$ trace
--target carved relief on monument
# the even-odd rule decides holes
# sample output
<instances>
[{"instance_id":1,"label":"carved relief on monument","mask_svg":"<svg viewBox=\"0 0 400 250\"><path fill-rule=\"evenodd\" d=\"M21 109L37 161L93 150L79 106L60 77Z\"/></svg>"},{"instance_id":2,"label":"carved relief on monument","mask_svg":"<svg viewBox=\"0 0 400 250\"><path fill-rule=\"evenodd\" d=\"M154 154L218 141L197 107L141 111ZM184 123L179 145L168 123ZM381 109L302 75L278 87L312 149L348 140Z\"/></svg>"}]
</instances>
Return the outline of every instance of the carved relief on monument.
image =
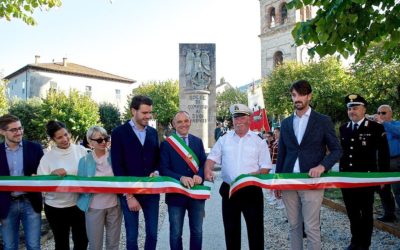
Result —
<instances>
[{"instance_id":1,"label":"carved relief on monument","mask_svg":"<svg viewBox=\"0 0 400 250\"><path fill-rule=\"evenodd\" d=\"M208 53L208 51L204 50L197 49L191 50L193 49L186 49L185 66L186 89L202 90L208 90L211 82L211 74L210 59Z\"/></svg>"}]
</instances>

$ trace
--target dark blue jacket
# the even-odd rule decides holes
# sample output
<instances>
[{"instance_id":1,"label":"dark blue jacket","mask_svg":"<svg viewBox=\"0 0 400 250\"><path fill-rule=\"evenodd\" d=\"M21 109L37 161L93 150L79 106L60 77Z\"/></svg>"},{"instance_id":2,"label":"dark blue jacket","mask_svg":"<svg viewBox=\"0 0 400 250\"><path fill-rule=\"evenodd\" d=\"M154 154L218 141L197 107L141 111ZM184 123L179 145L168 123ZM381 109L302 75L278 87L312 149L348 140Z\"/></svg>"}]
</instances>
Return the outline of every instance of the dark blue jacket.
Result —
<instances>
[{"instance_id":1,"label":"dark blue jacket","mask_svg":"<svg viewBox=\"0 0 400 250\"><path fill-rule=\"evenodd\" d=\"M112 132L112 138L111 155L113 172L115 176L129 176L148 177L153 171L158 170L159 160L159 144L157 132L154 128L147 126L146 131L146 136L144 146L140 143L139 139L134 132L130 124L127 121L126 123L116 128Z\"/></svg>"},{"instance_id":2,"label":"dark blue jacket","mask_svg":"<svg viewBox=\"0 0 400 250\"><path fill-rule=\"evenodd\" d=\"M39 165L41 159L43 155L43 151L41 145L28 141L23 140L23 168L25 176L30 176L37 173L37 169ZM0 219L3 219L7 217L11 201L11 192L0 192ZM1 142L0 147L0 176L10 176L9 168L5 150L5 144ZM42 209L42 196L40 192L29 192L27 194L28 198L31 203L34 210L38 213L40 213Z\"/></svg>"},{"instance_id":3,"label":"dark blue jacket","mask_svg":"<svg viewBox=\"0 0 400 250\"><path fill-rule=\"evenodd\" d=\"M281 126L278 150L278 155L276 167L276 173L292 173L296 159L299 158L300 173L308 173L310 169L319 165L320 164L324 166L325 170L329 170L340 158L342 154L342 150L338 139L336 136L332 121L329 117L316 112L312 110L309 119L304 135L300 144L297 141L293 127L294 114L283 120Z\"/></svg>"},{"instance_id":4,"label":"dark blue jacket","mask_svg":"<svg viewBox=\"0 0 400 250\"><path fill-rule=\"evenodd\" d=\"M185 161L167 141L162 141L160 148L160 174L164 176L168 176L174 178L178 180L183 176L193 177L195 173L193 171ZM206 160L206 156L202 140L194 135L189 134L188 136L189 146L199 159L199 170L198 174L204 181L204 165ZM185 206L186 202L190 198L184 195L180 194L174 194L170 193L166 195L166 203L170 205L179 206Z\"/></svg>"}]
</instances>

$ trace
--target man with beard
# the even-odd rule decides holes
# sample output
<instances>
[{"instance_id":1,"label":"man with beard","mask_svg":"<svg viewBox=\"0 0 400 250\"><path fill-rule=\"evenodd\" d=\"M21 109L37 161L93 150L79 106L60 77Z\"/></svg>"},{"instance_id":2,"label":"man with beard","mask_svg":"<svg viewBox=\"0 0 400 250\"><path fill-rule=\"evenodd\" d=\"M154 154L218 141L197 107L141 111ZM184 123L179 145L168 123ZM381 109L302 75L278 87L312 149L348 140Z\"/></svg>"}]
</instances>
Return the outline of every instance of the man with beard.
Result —
<instances>
[{"instance_id":1,"label":"man with beard","mask_svg":"<svg viewBox=\"0 0 400 250\"><path fill-rule=\"evenodd\" d=\"M249 130L251 110L246 106L242 104L235 104L230 107L230 113L232 114L234 130L229 131L217 141L208 156L205 167L205 180L213 181L213 175L212 171L216 163L221 165L221 175L223 182L219 191L222 198L222 213L225 232L225 238L227 250L240 249L241 243L241 216L242 212L246 222L248 234L248 238L250 250L260 250L264 249L264 244L263 193L260 187L250 186L242 188L229 197L230 183L236 179L240 174L268 174L272 166L266 142L260 138L257 134Z\"/></svg>"},{"instance_id":2,"label":"man with beard","mask_svg":"<svg viewBox=\"0 0 400 250\"><path fill-rule=\"evenodd\" d=\"M340 172L366 172L389 171L390 161L389 148L384 126L373 121L367 120L365 117L367 101L361 96L356 94L350 94L345 99L349 121L340 127L341 144L343 148L343 156L340 161ZM350 250L358 250L369 249L373 228L373 212L374 192L378 187L364 187L360 188L352 188L342 189L342 193L348 216L350 221L351 236L351 243L347 249ZM384 188L383 184L380 188Z\"/></svg>"},{"instance_id":3,"label":"man with beard","mask_svg":"<svg viewBox=\"0 0 400 250\"><path fill-rule=\"evenodd\" d=\"M310 108L310 103L312 96L312 89L310 84L303 79L292 84L290 91L295 110L294 114L282 121L279 141L277 162L276 167L276 173L306 173L313 178L320 177L321 174L330 169L339 160L342 153L340 145L335 133L333 123L329 117L316 112ZM318 189L314 190L286 190L282 191L278 190L275 192L277 199L282 198L285 206L290 226L290 249L303 249L303 221L304 223L304 230L307 235L307 243L308 249L321 249L320 223L320 210L324 193L324 189Z\"/></svg>"},{"instance_id":4,"label":"man with beard","mask_svg":"<svg viewBox=\"0 0 400 250\"><path fill-rule=\"evenodd\" d=\"M20 222L23 226L26 248L35 250L40 249L41 223L42 197L40 192L0 192L0 209L1 231L5 249L18 249ZM23 139L24 130L18 117L8 114L0 117L0 134L4 136L5 142L0 144L0 176L30 176L36 174L43 152L41 145Z\"/></svg>"},{"instance_id":5,"label":"man with beard","mask_svg":"<svg viewBox=\"0 0 400 250\"><path fill-rule=\"evenodd\" d=\"M159 142L157 132L154 128L148 126L149 121L152 117L152 100L146 96L137 95L132 98L130 108L132 115L132 119L112 131L112 139L111 156L113 172L115 176L133 176L142 177L158 175L159 157ZM156 250L157 237L160 194L128 194L120 195L120 202L124 216L126 232L127 250L134 250L138 249L138 245L139 211L142 210L145 218L146 236L144 250Z\"/></svg>"}]
</instances>

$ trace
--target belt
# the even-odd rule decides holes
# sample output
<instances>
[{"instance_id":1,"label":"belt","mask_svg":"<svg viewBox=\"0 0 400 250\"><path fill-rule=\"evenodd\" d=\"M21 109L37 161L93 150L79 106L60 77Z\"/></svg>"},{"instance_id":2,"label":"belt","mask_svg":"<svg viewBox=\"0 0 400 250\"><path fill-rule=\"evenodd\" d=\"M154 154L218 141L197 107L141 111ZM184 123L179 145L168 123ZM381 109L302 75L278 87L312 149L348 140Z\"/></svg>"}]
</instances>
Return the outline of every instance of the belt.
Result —
<instances>
[{"instance_id":1,"label":"belt","mask_svg":"<svg viewBox=\"0 0 400 250\"><path fill-rule=\"evenodd\" d=\"M18 196L11 196L11 200L14 201L27 199L27 195L26 194L22 194Z\"/></svg>"}]
</instances>

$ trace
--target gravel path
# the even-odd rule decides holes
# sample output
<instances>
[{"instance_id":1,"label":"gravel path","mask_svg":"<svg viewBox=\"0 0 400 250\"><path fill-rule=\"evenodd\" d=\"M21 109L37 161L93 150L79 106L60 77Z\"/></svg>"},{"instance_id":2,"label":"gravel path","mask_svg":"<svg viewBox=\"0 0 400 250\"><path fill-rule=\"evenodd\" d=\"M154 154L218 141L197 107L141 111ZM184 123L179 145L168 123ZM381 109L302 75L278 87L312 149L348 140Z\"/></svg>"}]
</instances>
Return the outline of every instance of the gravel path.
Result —
<instances>
[{"instance_id":1,"label":"gravel path","mask_svg":"<svg viewBox=\"0 0 400 250\"><path fill-rule=\"evenodd\" d=\"M348 216L327 207L322 207L321 212L321 228L322 246L324 250L336 250L343 249L349 245L350 239L350 233ZM264 222L265 226L265 249L279 250L289 249L288 244L288 223L286 217L285 209L280 210L276 209L274 205L269 205L265 202ZM215 249L222 250L221 246L225 246L224 241L222 221L207 221L207 217L213 220L219 220L218 214L221 213L220 197L213 192L218 192L221 181L218 177L212 188L213 198L207 202L206 211L206 216L203 231L204 243L203 249L207 250L211 250ZM400 239L390 234L380 230L374 229L372 240L371 250L400 250ZM163 227L163 223L167 223L167 210L163 194L160 203L160 207L159 230L165 230L169 227ZM140 249L143 249L144 237L143 233L144 229L143 217L141 216L139 243ZM47 250L54 250L54 244L53 239L50 239L42 245L42 249ZM122 231L120 249L125 249L125 229L123 226ZM166 243L167 239L163 238L158 241L162 244L158 244L158 249L168 249ZM168 237L168 233L163 231L158 234L162 237ZM188 232L184 233L184 242L187 242ZM247 249L247 244L242 244L242 249ZM189 230L186 223L184 230ZM184 244L184 249L187 249L188 244ZM207 216L211 213L213 213L213 216ZM212 234L206 233L212 231ZM244 222L241 226L245 226Z\"/></svg>"}]
</instances>

